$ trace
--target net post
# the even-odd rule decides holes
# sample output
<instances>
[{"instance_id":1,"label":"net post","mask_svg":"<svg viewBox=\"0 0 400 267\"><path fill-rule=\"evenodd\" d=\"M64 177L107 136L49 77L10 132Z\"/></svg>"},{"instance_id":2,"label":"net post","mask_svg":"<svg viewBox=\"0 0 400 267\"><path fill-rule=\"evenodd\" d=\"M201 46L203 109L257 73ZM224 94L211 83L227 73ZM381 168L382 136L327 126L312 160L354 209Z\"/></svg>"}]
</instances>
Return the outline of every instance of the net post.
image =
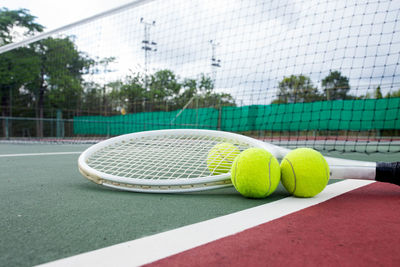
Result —
<instances>
[{"instance_id":1,"label":"net post","mask_svg":"<svg viewBox=\"0 0 400 267\"><path fill-rule=\"evenodd\" d=\"M7 117L5 117L5 138L8 139L9 139L9 118Z\"/></svg>"},{"instance_id":2,"label":"net post","mask_svg":"<svg viewBox=\"0 0 400 267\"><path fill-rule=\"evenodd\" d=\"M62 111L61 109L57 109L56 116L56 137L59 138L63 138L64 136L64 123L62 117Z\"/></svg>"},{"instance_id":3,"label":"net post","mask_svg":"<svg viewBox=\"0 0 400 267\"><path fill-rule=\"evenodd\" d=\"M223 106L219 105L218 120L218 124L217 129L220 130L221 130L221 126L222 112L222 107Z\"/></svg>"}]
</instances>

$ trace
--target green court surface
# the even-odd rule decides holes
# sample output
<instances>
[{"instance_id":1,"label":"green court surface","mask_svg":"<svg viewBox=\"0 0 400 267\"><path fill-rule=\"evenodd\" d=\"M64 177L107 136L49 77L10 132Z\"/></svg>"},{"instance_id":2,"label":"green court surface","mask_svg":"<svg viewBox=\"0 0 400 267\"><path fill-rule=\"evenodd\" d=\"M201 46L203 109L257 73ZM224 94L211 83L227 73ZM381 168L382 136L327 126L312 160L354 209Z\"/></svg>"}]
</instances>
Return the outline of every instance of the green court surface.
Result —
<instances>
[{"instance_id":1,"label":"green court surface","mask_svg":"<svg viewBox=\"0 0 400 267\"><path fill-rule=\"evenodd\" d=\"M281 185L273 195L266 199L256 200L243 198L232 188L222 189L200 193L180 194L150 194L126 192L108 189L97 185L83 178L76 167L79 154L89 145L4 144L0 144L0 237L0 266L29 266L43 263L154 234L235 212L289 196ZM354 154L350 156L355 159L367 160L394 161L399 154L378 154L370 156ZM71 154L50 154L55 152L71 152ZM39 153L34 155L16 155L12 154ZM348 156L350 155L330 154L330 156Z\"/></svg>"}]
</instances>

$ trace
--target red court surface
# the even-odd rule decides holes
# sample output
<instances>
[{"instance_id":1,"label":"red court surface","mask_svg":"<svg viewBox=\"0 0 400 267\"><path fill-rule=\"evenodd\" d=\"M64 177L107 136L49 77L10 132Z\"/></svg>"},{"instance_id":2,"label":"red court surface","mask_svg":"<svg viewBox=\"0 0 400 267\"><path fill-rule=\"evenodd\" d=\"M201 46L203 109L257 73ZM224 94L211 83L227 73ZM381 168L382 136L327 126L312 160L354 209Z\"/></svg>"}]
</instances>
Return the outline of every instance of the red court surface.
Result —
<instances>
[{"instance_id":1,"label":"red court surface","mask_svg":"<svg viewBox=\"0 0 400 267\"><path fill-rule=\"evenodd\" d=\"M400 266L400 188L395 185L380 183L373 183L322 203L253 228L149 264L151 266L312 266Z\"/></svg>"}]
</instances>

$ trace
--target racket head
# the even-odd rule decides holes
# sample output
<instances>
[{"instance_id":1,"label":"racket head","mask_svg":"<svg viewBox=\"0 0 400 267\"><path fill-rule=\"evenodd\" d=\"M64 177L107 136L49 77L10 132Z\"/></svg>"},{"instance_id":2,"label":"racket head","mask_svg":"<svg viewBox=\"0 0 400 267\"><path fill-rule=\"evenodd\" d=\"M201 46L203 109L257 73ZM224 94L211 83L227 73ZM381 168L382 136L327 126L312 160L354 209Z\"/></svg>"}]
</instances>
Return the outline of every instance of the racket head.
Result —
<instances>
[{"instance_id":1,"label":"racket head","mask_svg":"<svg viewBox=\"0 0 400 267\"><path fill-rule=\"evenodd\" d=\"M240 152L251 147L258 147L266 149L276 156L280 153L275 146L243 135L220 131L192 129L174 129L172 130L161 130L141 132L123 135L105 140L90 147L81 154L78 160L79 169L82 175L95 183L112 188L138 192L163 193L189 192L207 190L231 186L230 175L230 169L225 169L226 173L214 173L207 167L207 159L209 151L217 144L226 143L232 144L238 148Z\"/></svg>"}]
</instances>

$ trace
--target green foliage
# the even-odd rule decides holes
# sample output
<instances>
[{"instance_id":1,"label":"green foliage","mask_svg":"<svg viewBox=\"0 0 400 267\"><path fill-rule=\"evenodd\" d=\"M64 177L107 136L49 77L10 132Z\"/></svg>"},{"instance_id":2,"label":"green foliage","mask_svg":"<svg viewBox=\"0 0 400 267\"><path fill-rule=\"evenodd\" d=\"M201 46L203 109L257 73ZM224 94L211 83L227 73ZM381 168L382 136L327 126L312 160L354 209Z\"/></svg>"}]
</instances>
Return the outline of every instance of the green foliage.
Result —
<instances>
[{"instance_id":1,"label":"green foliage","mask_svg":"<svg viewBox=\"0 0 400 267\"><path fill-rule=\"evenodd\" d=\"M81 104L81 109L85 110L87 114L96 114L100 109L101 111L102 103L102 93L103 91L99 84L98 84L94 82L87 82L83 84L84 88L84 91L82 95Z\"/></svg>"},{"instance_id":2,"label":"green foliage","mask_svg":"<svg viewBox=\"0 0 400 267\"><path fill-rule=\"evenodd\" d=\"M232 95L214 92L214 84L210 77L203 74L197 79L180 78L172 70L162 69L152 74L132 73L121 79L105 82L97 77L104 77L112 71L113 64L117 59L113 57L99 58L92 58L77 49L74 36L67 36L58 38L46 38L27 46L9 51L0 55L0 108L3 116L10 115L13 108L15 111L12 116L34 116L41 118L54 115L54 110L63 109L63 118L67 118L84 113L92 115L111 115L123 108L130 112L157 111L165 111L182 108L190 102L202 107L220 105L235 105ZM15 31L29 35L43 30L42 26L34 22L35 17L31 15L24 9L12 11L4 8L0 10L0 44L5 44L15 41ZM43 125L37 124L37 135L42 137ZM89 81L85 77L86 73L95 79Z\"/></svg>"},{"instance_id":3,"label":"green foliage","mask_svg":"<svg viewBox=\"0 0 400 267\"><path fill-rule=\"evenodd\" d=\"M206 74L201 74L199 80L193 79L185 79L182 83L183 92L180 93L175 99L176 106L175 109L183 108L189 101L193 101L193 107L213 107L218 108L222 106L236 106L235 102L233 98L230 94L224 93L218 93L214 92L214 84L211 78L205 75Z\"/></svg>"},{"instance_id":4,"label":"green foliage","mask_svg":"<svg viewBox=\"0 0 400 267\"><path fill-rule=\"evenodd\" d=\"M325 100L335 100L354 99L356 98L348 94L350 89L349 80L347 77L341 75L341 72L337 71L330 71L329 75L324 78L321 83L323 93L319 93L317 88L313 86L311 79L309 77L302 75L292 75L289 77L284 77L278 86L279 89L278 98L273 100L272 104L294 103L299 102L311 102Z\"/></svg>"},{"instance_id":5,"label":"green foliage","mask_svg":"<svg viewBox=\"0 0 400 267\"><path fill-rule=\"evenodd\" d=\"M400 88L399 90L392 92L387 93L385 97L386 98L391 98L400 97Z\"/></svg>"},{"instance_id":6,"label":"green foliage","mask_svg":"<svg viewBox=\"0 0 400 267\"><path fill-rule=\"evenodd\" d=\"M150 81L148 85L147 91L145 95L147 99L151 99L152 101L159 102L168 100L177 96L181 88L181 84L179 83L177 78L175 74L170 70L160 70L150 76Z\"/></svg>"},{"instance_id":7,"label":"green foliage","mask_svg":"<svg viewBox=\"0 0 400 267\"><path fill-rule=\"evenodd\" d=\"M352 97L348 95L349 89L350 91L349 79L341 74L341 72L337 71L330 71L329 75L324 78L321 83L323 91L323 98L327 100L337 100L352 99Z\"/></svg>"},{"instance_id":8,"label":"green foliage","mask_svg":"<svg viewBox=\"0 0 400 267\"><path fill-rule=\"evenodd\" d=\"M0 108L2 116L11 115L13 105L20 104L29 106L29 102L21 101L13 101L9 98L18 94L22 94L24 97L28 95L26 91L19 92L21 88L32 80L39 65L38 60L31 48L23 47L1 54L0 55ZM28 11L24 9L16 10L9 10L6 8L0 8L0 46L7 44L12 42L16 36L15 31L18 27L22 35L26 36L43 30L43 26L34 22L35 17L30 15Z\"/></svg>"},{"instance_id":9,"label":"green foliage","mask_svg":"<svg viewBox=\"0 0 400 267\"><path fill-rule=\"evenodd\" d=\"M70 38L67 37L62 39L48 38L32 45L40 61L40 70L30 89L38 95L48 93L47 97L49 104L54 108L75 109L78 107L79 99L83 91L82 84L82 76L92 63L92 60L88 59L87 56L79 52Z\"/></svg>"},{"instance_id":10,"label":"green foliage","mask_svg":"<svg viewBox=\"0 0 400 267\"><path fill-rule=\"evenodd\" d=\"M12 43L15 37L15 32L16 28L23 29L23 35L26 36L31 35L37 32L42 32L44 28L43 26L39 24L34 22L36 17L31 15L28 10L24 9L14 10L9 10L6 8L0 8L0 46L10 43Z\"/></svg>"},{"instance_id":11,"label":"green foliage","mask_svg":"<svg viewBox=\"0 0 400 267\"><path fill-rule=\"evenodd\" d=\"M132 113L147 111L164 111L180 109L191 103L194 105L189 107L204 107L220 105L235 105L235 101L231 95L223 93L218 93L214 92L214 86L211 78L203 74L197 79L191 79L189 78L179 79L171 70L166 69L158 71L151 75L145 76L138 73L134 73L126 76L124 81L120 81L118 86L114 86L108 98L113 99L115 109L123 107L129 112Z\"/></svg>"},{"instance_id":12,"label":"green foliage","mask_svg":"<svg viewBox=\"0 0 400 267\"><path fill-rule=\"evenodd\" d=\"M374 99L391 98L400 97L400 89L396 91L390 92L389 92L383 97L382 91L380 86L378 86L374 91L373 93L368 92L368 93L357 98L358 99Z\"/></svg>"},{"instance_id":13,"label":"green foliage","mask_svg":"<svg viewBox=\"0 0 400 267\"><path fill-rule=\"evenodd\" d=\"M110 94L107 98L113 99L114 105L114 109L120 108L124 107L127 111L136 113L143 111L143 101L145 98L146 91L145 84L145 77L144 77L138 73L132 73L124 78L126 79L122 81L116 81L107 85L112 89Z\"/></svg>"},{"instance_id":14,"label":"green foliage","mask_svg":"<svg viewBox=\"0 0 400 267\"><path fill-rule=\"evenodd\" d=\"M204 94L205 95L212 94L212 90L214 89L214 84L210 77L208 77L203 74L202 73L199 81L198 84L198 90L200 90L196 93Z\"/></svg>"},{"instance_id":15,"label":"green foliage","mask_svg":"<svg viewBox=\"0 0 400 267\"><path fill-rule=\"evenodd\" d=\"M382 94L380 86L378 86L375 91L375 99L381 99L383 97Z\"/></svg>"},{"instance_id":16,"label":"green foliage","mask_svg":"<svg viewBox=\"0 0 400 267\"><path fill-rule=\"evenodd\" d=\"M311 102L320 100L322 98L318 92L317 88L314 87L310 78L306 76L302 75L292 75L289 77L284 77L282 81L278 84L279 92L278 99L274 100L273 103L288 103L307 102Z\"/></svg>"}]
</instances>

